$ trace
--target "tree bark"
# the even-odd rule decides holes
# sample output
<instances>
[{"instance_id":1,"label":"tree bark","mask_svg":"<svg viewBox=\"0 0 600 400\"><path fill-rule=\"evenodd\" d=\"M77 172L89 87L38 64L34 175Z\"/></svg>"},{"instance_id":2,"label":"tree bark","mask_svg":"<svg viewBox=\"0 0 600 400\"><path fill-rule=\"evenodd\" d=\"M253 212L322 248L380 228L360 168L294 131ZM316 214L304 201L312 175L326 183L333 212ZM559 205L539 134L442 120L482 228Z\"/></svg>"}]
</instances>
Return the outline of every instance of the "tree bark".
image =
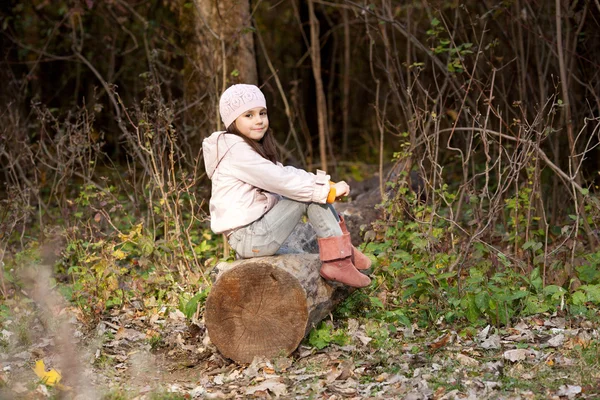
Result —
<instances>
[{"instance_id":1,"label":"tree bark","mask_svg":"<svg viewBox=\"0 0 600 400\"><path fill-rule=\"evenodd\" d=\"M328 134L327 111L327 105L323 85L321 70L321 62L319 30L319 23L315 14L313 1L309 0L308 4L309 8L310 32L310 54L312 63L312 67L316 88L317 112L318 120L319 142L320 165L322 170L327 171L327 165L326 146Z\"/></svg>"},{"instance_id":2,"label":"tree bark","mask_svg":"<svg viewBox=\"0 0 600 400\"><path fill-rule=\"evenodd\" d=\"M205 317L206 325L211 341L224 356L240 363L250 363L257 356L271 358L280 355L289 355L295 350L309 331L332 311L335 306L350 293L352 289L343 285L326 281L319 276L320 260L317 254L289 254L283 255L242 260L231 263L222 263L217 266L218 276L207 299Z\"/></svg>"},{"instance_id":3,"label":"tree bark","mask_svg":"<svg viewBox=\"0 0 600 400\"><path fill-rule=\"evenodd\" d=\"M348 14L348 11L345 7L342 11L344 34L344 56L343 79L342 113L343 128L342 141L342 156L345 157L347 153L348 149L349 123L350 81L351 52L350 33L350 26Z\"/></svg>"},{"instance_id":4,"label":"tree bark","mask_svg":"<svg viewBox=\"0 0 600 400\"><path fill-rule=\"evenodd\" d=\"M250 11L249 0L194 0L192 8L182 7L180 15L183 30L188 33L186 51L187 57L184 69L185 83L185 98L188 109L187 113L188 119L193 119L197 127L199 121L207 120L213 129L222 129L217 105L220 94L231 84L240 83L258 84L258 78Z\"/></svg>"}]
</instances>

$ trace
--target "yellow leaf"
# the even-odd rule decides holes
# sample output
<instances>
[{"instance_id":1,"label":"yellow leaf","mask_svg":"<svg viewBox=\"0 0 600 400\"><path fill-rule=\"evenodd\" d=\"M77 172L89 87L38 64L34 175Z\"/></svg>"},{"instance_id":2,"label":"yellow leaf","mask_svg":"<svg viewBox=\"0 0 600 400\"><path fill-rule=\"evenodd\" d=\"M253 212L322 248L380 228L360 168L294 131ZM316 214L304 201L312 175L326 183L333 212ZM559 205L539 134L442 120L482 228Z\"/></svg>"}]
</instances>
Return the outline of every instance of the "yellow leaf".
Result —
<instances>
[{"instance_id":1,"label":"yellow leaf","mask_svg":"<svg viewBox=\"0 0 600 400\"><path fill-rule=\"evenodd\" d=\"M45 365L43 360L37 360L35 366L33 370L45 385L52 386L59 383L62 378L59 372L54 369L49 370L51 371L46 371Z\"/></svg>"},{"instance_id":2,"label":"yellow leaf","mask_svg":"<svg viewBox=\"0 0 600 400\"><path fill-rule=\"evenodd\" d=\"M115 250L114 249L113 256L118 260L120 260L125 258L126 256L125 252L119 249Z\"/></svg>"},{"instance_id":3,"label":"yellow leaf","mask_svg":"<svg viewBox=\"0 0 600 400\"><path fill-rule=\"evenodd\" d=\"M143 223L141 223L139 224L134 226L133 232L135 232L138 236L141 235L142 230L143 226Z\"/></svg>"}]
</instances>

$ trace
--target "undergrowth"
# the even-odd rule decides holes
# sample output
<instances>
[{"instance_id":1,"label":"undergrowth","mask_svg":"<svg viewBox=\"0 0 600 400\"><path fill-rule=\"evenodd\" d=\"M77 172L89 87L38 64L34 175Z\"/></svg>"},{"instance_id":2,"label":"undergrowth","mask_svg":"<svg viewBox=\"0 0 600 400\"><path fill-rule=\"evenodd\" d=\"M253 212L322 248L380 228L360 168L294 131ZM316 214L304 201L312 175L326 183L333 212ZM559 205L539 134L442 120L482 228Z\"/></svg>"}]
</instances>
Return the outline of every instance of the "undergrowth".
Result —
<instances>
[{"instance_id":1,"label":"undergrowth","mask_svg":"<svg viewBox=\"0 0 600 400\"><path fill-rule=\"evenodd\" d=\"M120 125L126 145L125 165L113 165L102 152L93 131L93 112L84 107L63 117L39 105L37 109L39 127L51 139L44 152L25 151L22 158L14 145L6 156L15 166L8 175L9 196L0 202L0 226L3 237L0 318L6 318L8 301L28 299L26 293L36 282L31 271L47 268L51 269L51 285L90 322L94 322L115 308L132 307L144 311L178 307L188 319L198 319L211 286L208 272L224 255L222 236L211 233L206 212L207 182L199 168L200 159L188 160L178 142L172 105L163 100L157 87L149 84L146 99L137 108L121 110L127 122ZM585 226L596 227L600 219L600 209L590 192L582 192L583 210L570 205L560 225L553 225L532 211L541 200L535 187L537 159L530 157L517 167L511 164L498 171L478 165L487 178L484 185L473 180L468 189L453 178L460 172L456 165L433 179L421 170L407 168L416 155L405 146L405 151L396 154L393 161L406 167L388 176L384 199L378 207L381 217L367 228L369 241L363 248L376 261L372 288L354 293L336 312L341 317L363 316L380 323L382 347L386 336L405 326L429 327L440 323L507 326L520 317L543 313L558 313L593 317L600 302L600 253L585 241ZM323 324L309 336L309 343L318 348L344 341L343 334ZM15 126L14 139L30 151L32 146L21 126ZM75 141L78 145L74 151L63 151ZM350 168L354 175L359 168Z\"/></svg>"},{"instance_id":2,"label":"undergrowth","mask_svg":"<svg viewBox=\"0 0 600 400\"><path fill-rule=\"evenodd\" d=\"M457 233L456 225L446 218L433 215L431 205L420 202L415 194L404 189L381 205L385 217L373 224L377 239L365 245L364 250L376 258L375 281L369 293L357 292L337 311L342 315L349 316L362 310L364 316L400 326L410 326L413 322L422 328L440 323L505 326L522 317L546 313L595 318L600 299L600 251L590 251L577 242L572 258L570 249L561 248L571 237L575 223L573 219L561 226L552 227L546 237L543 231L537 231L529 241L524 240L524 230L517 238L514 231L494 232L494 242L482 240L468 242ZM504 210L509 218L520 218L510 206ZM542 250L546 242L549 250ZM508 200L508 204L517 200L513 198ZM520 210L526 210L528 206L521 206ZM510 247L514 243L518 243L518 247Z\"/></svg>"}]
</instances>

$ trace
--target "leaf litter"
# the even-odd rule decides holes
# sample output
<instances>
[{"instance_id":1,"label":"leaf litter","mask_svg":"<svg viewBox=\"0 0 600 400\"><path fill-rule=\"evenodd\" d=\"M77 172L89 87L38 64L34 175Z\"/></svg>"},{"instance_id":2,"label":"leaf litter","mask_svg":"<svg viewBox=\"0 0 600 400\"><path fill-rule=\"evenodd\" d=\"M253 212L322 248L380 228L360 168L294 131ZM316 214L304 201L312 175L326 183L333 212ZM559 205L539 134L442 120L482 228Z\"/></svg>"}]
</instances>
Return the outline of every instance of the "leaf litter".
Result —
<instances>
[{"instance_id":1,"label":"leaf litter","mask_svg":"<svg viewBox=\"0 0 600 400\"><path fill-rule=\"evenodd\" d=\"M76 354L65 354L58 336L61 331L44 328L33 317L30 343L19 343L16 324L3 324L1 336L9 351L0 353L0 398L46 398L61 388L73 388L62 394L62 398L78 398L77 393L109 393L116 390L124 392L130 399L151 399L156 393L169 392L189 398L231 399L236 398L317 398L332 399L394 398L413 399L532 399L541 398L572 399L597 398L600 394L600 373L594 364L586 368L583 363L586 350L592 364L597 357L598 327L593 323L548 316L523 319L513 327L497 328L489 325L473 333L474 329L455 330L451 327L437 331L401 326L382 340L373 330L374 322L355 319L342 320L335 322L347 333L349 341L343 345L331 344L320 351L303 343L291 356L269 360L257 357L250 365L238 365L222 357L210 342L202 321L190 322L181 312L161 309L147 313L125 308L115 309L92 329L71 310L63 311L69 322L71 339L77 346ZM69 356L77 359L78 374L67 361Z\"/></svg>"}]
</instances>

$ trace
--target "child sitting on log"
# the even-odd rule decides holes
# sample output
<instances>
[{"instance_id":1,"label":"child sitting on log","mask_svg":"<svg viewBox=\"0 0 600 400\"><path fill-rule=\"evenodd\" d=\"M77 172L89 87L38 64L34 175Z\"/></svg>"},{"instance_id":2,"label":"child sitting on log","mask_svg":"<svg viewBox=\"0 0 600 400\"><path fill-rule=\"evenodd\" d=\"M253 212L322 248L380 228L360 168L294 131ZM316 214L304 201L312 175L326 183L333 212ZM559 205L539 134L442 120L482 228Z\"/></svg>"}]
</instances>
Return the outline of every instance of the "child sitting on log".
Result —
<instances>
[{"instance_id":1,"label":"child sitting on log","mask_svg":"<svg viewBox=\"0 0 600 400\"><path fill-rule=\"evenodd\" d=\"M352 246L350 236L343 220L331 205L335 199L349 194L349 185L343 181L333 183L325 172L320 170L315 174L290 166L284 166L279 162L274 138L270 129L265 97L257 86L238 83L225 90L220 99L219 109L226 131L217 131L203 141L203 155L207 173L212 182L212 194L210 200L211 228L213 232L225 234L231 247L243 258L274 255L300 221L306 214L318 237L319 252L322 263L320 274L325 279L339 282L354 287L367 287L371 279L359 271L369 269L371 262L368 257Z\"/></svg>"}]
</instances>

